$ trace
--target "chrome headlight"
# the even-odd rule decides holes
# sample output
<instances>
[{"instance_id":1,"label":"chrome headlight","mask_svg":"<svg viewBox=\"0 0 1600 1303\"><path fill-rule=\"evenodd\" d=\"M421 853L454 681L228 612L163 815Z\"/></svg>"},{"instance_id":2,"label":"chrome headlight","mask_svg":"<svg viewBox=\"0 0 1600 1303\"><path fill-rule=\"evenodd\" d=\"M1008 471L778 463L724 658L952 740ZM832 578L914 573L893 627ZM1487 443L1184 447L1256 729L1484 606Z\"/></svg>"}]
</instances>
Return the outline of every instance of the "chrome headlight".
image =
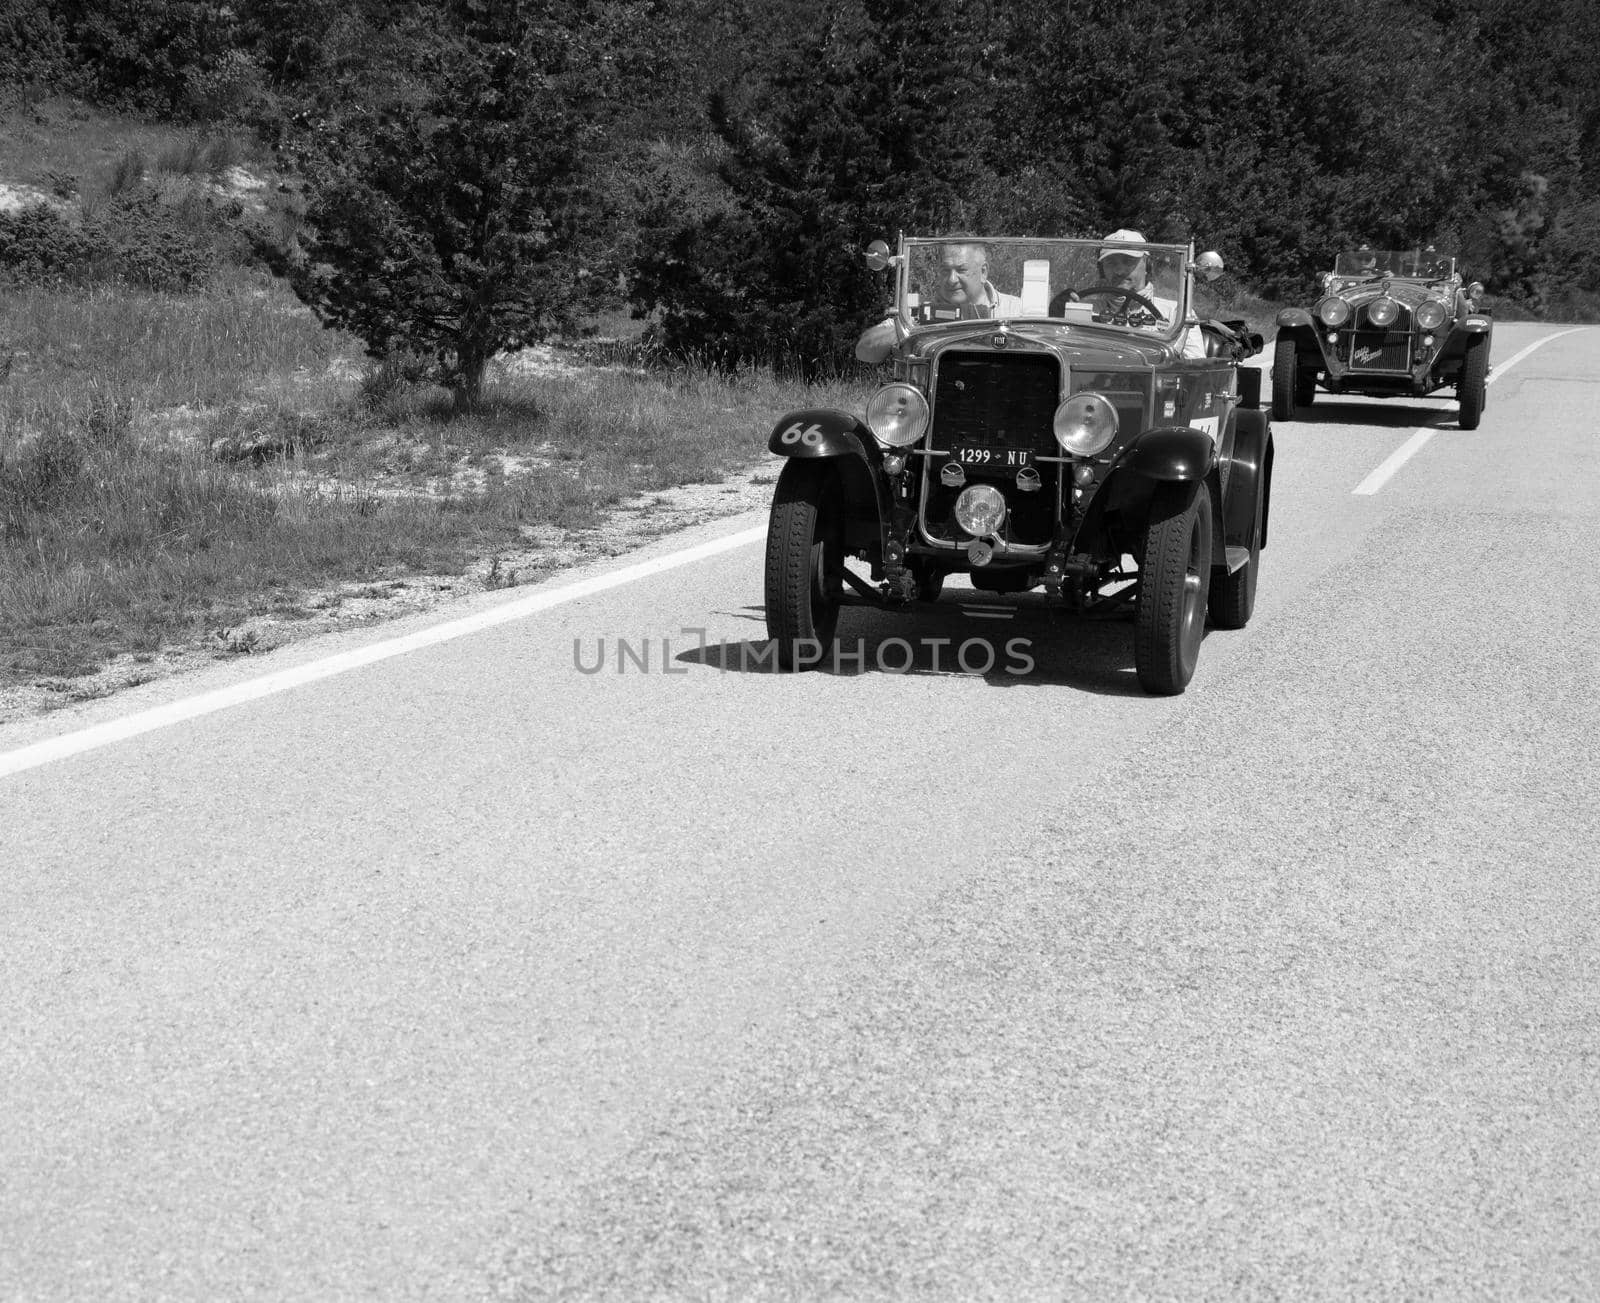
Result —
<instances>
[{"instance_id":1,"label":"chrome headlight","mask_svg":"<svg viewBox=\"0 0 1600 1303\"><path fill-rule=\"evenodd\" d=\"M894 383L879 389L866 404L866 421L875 438L883 445L891 447L907 447L917 442L928 428L929 408L925 396L914 387L903 383Z\"/></svg>"},{"instance_id":2,"label":"chrome headlight","mask_svg":"<svg viewBox=\"0 0 1600 1303\"><path fill-rule=\"evenodd\" d=\"M991 485L977 484L964 489L955 502L954 513L957 524L968 534L981 538L998 532L1006 514L1005 500L999 490Z\"/></svg>"},{"instance_id":3,"label":"chrome headlight","mask_svg":"<svg viewBox=\"0 0 1600 1303\"><path fill-rule=\"evenodd\" d=\"M1118 420L1115 409L1109 401L1098 393L1084 392L1073 395L1058 406L1053 419L1053 431L1058 444L1067 452L1080 456L1091 456L1103 450L1111 443L1117 432Z\"/></svg>"},{"instance_id":4,"label":"chrome headlight","mask_svg":"<svg viewBox=\"0 0 1600 1303\"><path fill-rule=\"evenodd\" d=\"M1429 299L1420 303L1415 310L1415 319L1418 326L1424 330L1431 331L1443 324L1447 315L1446 304L1437 300Z\"/></svg>"},{"instance_id":5,"label":"chrome headlight","mask_svg":"<svg viewBox=\"0 0 1600 1303\"><path fill-rule=\"evenodd\" d=\"M1334 294L1320 300L1315 307L1316 314L1323 323L1330 327L1337 327L1349 320L1351 313L1350 304L1344 299Z\"/></svg>"},{"instance_id":6,"label":"chrome headlight","mask_svg":"<svg viewBox=\"0 0 1600 1303\"><path fill-rule=\"evenodd\" d=\"M1399 314L1399 304L1395 299L1380 296L1369 303L1367 309L1367 319L1371 325L1382 328L1393 324Z\"/></svg>"}]
</instances>

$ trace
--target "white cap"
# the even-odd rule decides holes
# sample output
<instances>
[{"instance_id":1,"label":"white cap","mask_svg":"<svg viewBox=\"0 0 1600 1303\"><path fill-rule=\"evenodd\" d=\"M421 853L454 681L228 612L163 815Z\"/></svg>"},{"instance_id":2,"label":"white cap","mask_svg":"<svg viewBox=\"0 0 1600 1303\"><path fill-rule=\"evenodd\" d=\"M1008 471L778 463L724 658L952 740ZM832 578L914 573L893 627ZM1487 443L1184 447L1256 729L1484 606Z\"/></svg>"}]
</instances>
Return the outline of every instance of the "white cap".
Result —
<instances>
[{"instance_id":1,"label":"white cap","mask_svg":"<svg viewBox=\"0 0 1600 1303\"><path fill-rule=\"evenodd\" d=\"M1145 238L1139 231L1125 228L1114 231L1105 237L1098 254L1097 261L1109 255L1121 253L1130 253L1144 257L1144 250L1126 249L1117 246L1146 243Z\"/></svg>"}]
</instances>

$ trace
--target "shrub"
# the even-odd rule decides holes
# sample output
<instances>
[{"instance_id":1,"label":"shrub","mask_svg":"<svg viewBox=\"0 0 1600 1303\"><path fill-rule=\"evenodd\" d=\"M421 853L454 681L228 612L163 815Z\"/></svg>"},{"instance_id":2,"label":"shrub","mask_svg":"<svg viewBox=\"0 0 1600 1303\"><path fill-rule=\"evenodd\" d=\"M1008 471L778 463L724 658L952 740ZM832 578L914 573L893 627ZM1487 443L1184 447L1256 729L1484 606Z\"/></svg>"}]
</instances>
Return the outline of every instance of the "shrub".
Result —
<instances>
[{"instance_id":1,"label":"shrub","mask_svg":"<svg viewBox=\"0 0 1600 1303\"><path fill-rule=\"evenodd\" d=\"M66 421L52 421L40 432L0 462L0 536L13 537L19 535L26 514L45 510L71 492L81 479L87 459L87 441L83 433Z\"/></svg>"},{"instance_id":2,"label":"shrub","mask_svg":"<svg viewBox=\"0 0 1600 1303\"><path fill-rule=\"evenodd\" d=\"M10 212L0 211L0 273L21 283L50 284L78 280L94 257L94 245L87 235L58 209L48 203L38 203Z\"/></svg>"}]
</instances>

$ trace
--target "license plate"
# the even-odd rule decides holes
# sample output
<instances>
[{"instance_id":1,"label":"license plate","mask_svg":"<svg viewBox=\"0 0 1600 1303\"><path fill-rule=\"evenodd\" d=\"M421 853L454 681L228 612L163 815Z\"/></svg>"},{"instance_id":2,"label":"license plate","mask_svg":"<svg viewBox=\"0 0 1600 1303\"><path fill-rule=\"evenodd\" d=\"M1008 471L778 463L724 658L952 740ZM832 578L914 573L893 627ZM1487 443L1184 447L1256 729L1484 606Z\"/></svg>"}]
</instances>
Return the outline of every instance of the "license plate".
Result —
<instances>
[{"instance_id":1,"label":"license plate","mask_svg":"<svg viewBox=\"0 0 1600 1303\"><path fill-rule=\"evenodd\" d=\"M1034 452L1030 449L1003 448L959 447L954 452L956 462L965 467L999 469L1016 469L1034 466Z\"/></svg>"}]
</instances>

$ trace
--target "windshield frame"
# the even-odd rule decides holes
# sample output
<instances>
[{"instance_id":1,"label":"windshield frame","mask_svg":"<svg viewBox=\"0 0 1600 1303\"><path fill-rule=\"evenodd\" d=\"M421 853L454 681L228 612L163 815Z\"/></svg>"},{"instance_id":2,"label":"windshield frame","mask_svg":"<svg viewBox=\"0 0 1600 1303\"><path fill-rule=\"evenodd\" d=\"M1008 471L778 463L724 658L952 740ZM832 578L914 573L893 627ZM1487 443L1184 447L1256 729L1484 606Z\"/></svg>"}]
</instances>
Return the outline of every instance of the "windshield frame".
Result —
<instances>
[{"instance_id":1,"label":"windshield frame","mask_svg":"<svg viewBox=\"0 0 1600 1303\"><path fill-rule=\"evenodd\" d=\"M1072 282L1066 277L1098 275L1098 256L1105 243L1102 239L1014 237L970 235L912 236L901 234L898 246L895 311L905 333L932 328L946 323L924 319L936 288L927 284L929 270L948 246L981 246L987 253L988 282L998 293L1023 299L1022 308L997 315L950 314L969 326L978 322L1047 323L1057 326L1079 325L1176 342L1191 316L1193 246L1150 241L1125 244L1128 252L1149 255L1156 297L1175 306L1171 320L1159 325L1136 326L1048 315L1049 302L1065 288L1081 290L1103 281L1082 279ZM1049 277L1044 286L1041 305L1038 286L1024 291L1022 263L1045 260Z\"/></svg>"},{"instance_id":2,"label":"windshield frame","mask_svg":"<svg viewBox=\"0 0 1600 1303\"><path fill-rule=\"evenodd\" d=\"M1400 249L1347 249L1336 254L1331 275L1342 281L1398 279L1428 281L1448 281L1458 275L1458 260L1454 254L1429 247ZM1361 263L1369 257L1372 261L1371 269L1363 269ZM1422 270L1423 267L1434 267L1438 270Z\"/></svg>"}]
</instances>

